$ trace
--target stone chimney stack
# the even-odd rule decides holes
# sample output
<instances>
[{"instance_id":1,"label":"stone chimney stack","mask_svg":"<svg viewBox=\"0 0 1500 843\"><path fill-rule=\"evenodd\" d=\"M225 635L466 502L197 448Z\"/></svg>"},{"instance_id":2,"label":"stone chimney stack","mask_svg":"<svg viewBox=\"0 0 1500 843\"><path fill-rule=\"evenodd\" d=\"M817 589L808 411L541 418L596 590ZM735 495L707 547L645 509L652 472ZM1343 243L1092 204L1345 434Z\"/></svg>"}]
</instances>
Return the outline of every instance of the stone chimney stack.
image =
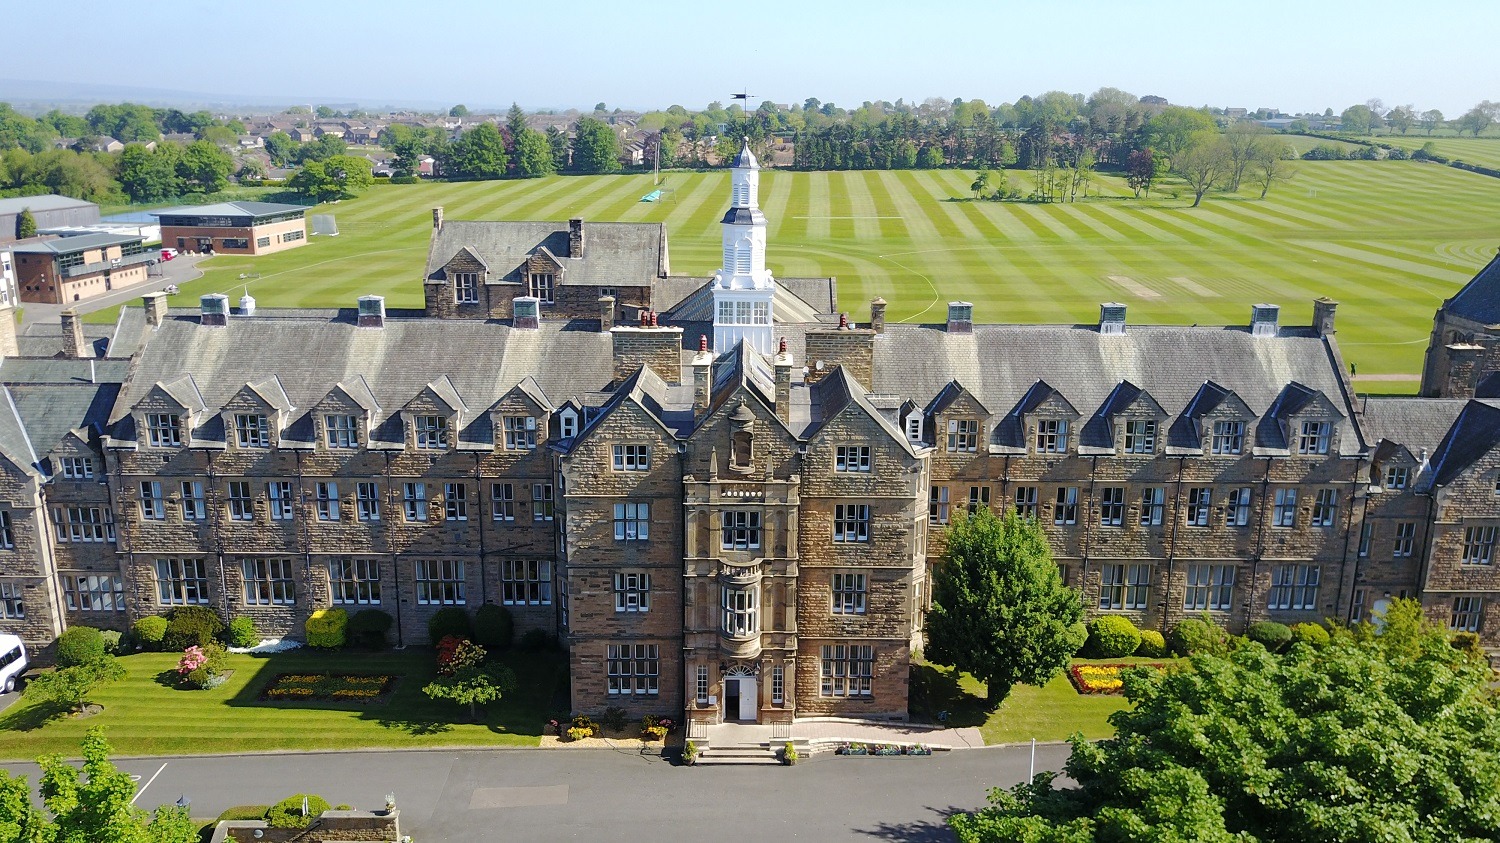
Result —
<instances>
[{"instance_id":1,"label":"stone chimney stack","mask_svg":"<svg viewBox=\"0 0 1500 843\"><path fill-rule=\"evenodd\" d=\"M625 380L642 366L649 367L668 384L680 384L682 380L682 327L656 327L643 310L641 326L617 326L611 329L615 381Z\"/></svg>"},{"instance_id":2,"label":"stone chimney stack","mask_svg":"<svg viewBox=\"0 0 1500 843\"><path fill-rule=\"evenodd\" d=\"M785 424L790 424L790 392L793 367L793 358L788 351L786 338L782 337L779 343L778 352L774 359L775 395L775 410L778 418Z\"/></svg>"},{"instance_id":3,"label":"stone chimney stack","mask_svg":"<svg viewBox=\"0 0 1500 843\"><path fill-rule=\"evenodd\" d=\"M569 222L569 258L582 259L585 254L584 223L583 218L571 218Z\"/></svg>"},{"instance_id":4,"label":"stone chimney stack","mask_svg":"<svg viewBox=\"0 0 1500 843\"><path fill-rule=\"evenodd\" d=\"M227 294L208 294L201 297L200 302L200 325L214 327L225 327L228 321L229 307Z\"/></svg>"},{"instance_id":5,"label":"stone chimney stack","mask_svg":"<svg viewBox=\"0 0 1500 843\"><path fill-rule=\"evenodd\" d=\"M85 339L82 327L82 321L74 309L68 308L61 313L61 325L64 347L68 355L75 358L91 358L95 356L92 349Z\"/></svg>"},{"instance_id":6,"label":"stone chimney stack","mask_svg":"<svg viewBox=\"0 0 1500 843\"><path fill-rule=\"evenodd\" d=\"M695 419L700 418L706 413L710 402L711 392L713 354L709 351L707 335L700 335L698 349L691 362L693 383L693 406Z\"/></svg>"},{"instance_id":7,"label":"stone chimney stack","mask_svg":"<svg viewBox=\"0 0 1500 843\"><path fill-rule=\"evenodd\" d=\"M432 208L433 227L434 231L441 231L444 220L444 210L442 206Z\"/></svg>"},{"instance_id":8,"label":"stone chimney stack","mask_svg":"<svg viewBox=\"0 0 1500 843\"><path fill-rule=\"evenodd\" d=\"M1325 296L1314 300L1313 307L1313 326L1320 337L1328 336L1335 333L1335 312L1339 303Z\"/></svg>"},{"instance_id":9,"label":"stone chimney stack","mask_svg":"<svg viewBox=\"0 0 1500 843\"><path fill-rule=\"evenodd\" d=\"M168 310L168 293L161 291L144 294L142 300L147 324L152 327L159 327L165 320Z\"/></svg>"},{"instance_id":10,"label":"stone chimney stack","mask_svg":"<svg viewBox=\"0 0 1500 843\"><path fill-rule=\"evenodd\" d=\"M877 297L871 301L871 310L870 327L878 334L883 333L885 325L885 318L887 303L882 297Z\"/></svg>"},{"instance_id":11,"label":"stone chimney stack","mask_svg":"<svg viewBox=\"0 0 1500 843\"><path fill-rule=\"evenodd\" d=\"M946 329L948 333L972 334L973 324L972 316L973 308L972 303L960 301L948 303L948 320Z\"/></svg>"},{"instance_id":12,"label":"stone chimney stack","mask_svg":"<svg viewBox=\"0 0 1500 843\"><path fill-rule=\"evenodd\" d=\"M607 332L614 327L615 306L616 300L613 296L603 296L598 299L601 326L600 327L601 332Z\"/></svg>"},{"instance_id":13,"label":"stone chimney stack","mask_svg":"<svg viewBox=\"0 0 1500 843\"><path fill-rule=\"evenodd\" d=\"M1252 306L1251 329L1252 335L1258 337L1274 337L1278 334L1279 314L1279 305L1261 303Z\"/></svg>"},{"instance_id":14,"label":"stone chimney stack","mask_svg":"<svg viewBox=\"0 0 1500 843\"><path fill-rule=\"evenodd\" d=\"M19 356L19 351L17 335L16 314L12 307L0 307L0 358Z\"/></svg>"},{"instance_id":15,"label":"stone chimney stack","mask_svg":"<svg viewBox=\"0 0 1500 843\"><path fill-rule=\"evenodd\" d=\"M383 296L373 295L365 295L358 298L358 327L383 329L385 316L385 300Z\"/></svg>"}]
</instances>

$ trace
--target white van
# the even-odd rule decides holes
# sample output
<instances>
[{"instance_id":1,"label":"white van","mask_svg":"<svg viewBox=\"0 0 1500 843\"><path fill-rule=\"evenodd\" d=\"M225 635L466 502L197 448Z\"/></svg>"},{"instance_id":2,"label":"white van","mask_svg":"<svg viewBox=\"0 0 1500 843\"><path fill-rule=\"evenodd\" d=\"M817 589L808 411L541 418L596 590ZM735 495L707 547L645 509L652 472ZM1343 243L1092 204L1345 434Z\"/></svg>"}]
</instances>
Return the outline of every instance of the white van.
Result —
<instances>
[{"instance_id":1,"label":"white van","mask_svg":"<svg viewBox=\"0 0 1500 843\"><path fill-rule=\"evenodd\" d=\"M29 667L29 661L25 645L18 636L0 633L0 687L5 694L17 689L20 679Z\"/></svg>"}]
</instances>

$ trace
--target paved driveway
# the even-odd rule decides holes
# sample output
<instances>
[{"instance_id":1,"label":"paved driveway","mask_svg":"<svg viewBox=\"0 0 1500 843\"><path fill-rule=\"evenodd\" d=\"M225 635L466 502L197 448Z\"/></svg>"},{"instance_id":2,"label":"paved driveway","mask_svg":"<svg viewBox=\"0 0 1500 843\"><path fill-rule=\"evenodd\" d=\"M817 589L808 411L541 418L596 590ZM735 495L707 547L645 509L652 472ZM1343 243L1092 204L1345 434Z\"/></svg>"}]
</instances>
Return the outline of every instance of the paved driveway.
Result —
<instances>
[{"instance_id":1,"label":"paved driveway","mask_svg":"<svg viewBox=\"0 0 1500 843\"><path fill-rule=\"evenodd\" d=\"M21 302L23 326L33 323L59 323L61 311L71 306L80 313L86 313L122 303L134 301L146 293L161 290L172 284L180 285L203 276L202 271L197 268L197 263L207 257L198 255L190 256L184 255L169 261L161 262L151 267L147 282L111 291L103 295L70 304L47 304L32 302Z\"/></svg>"},{"instance_id":2,"label":"paved driveway","mask_svg":"<svg viewBox=\"0 0 1500 843\"><path fill-rule=\"evenodd\" d=\"M982 806L988 787L1018 783L1028 775L1029 747L963 750L926 757L820 757L794 767L679 767L657 758L605 750L416 751L141 759L120 760L120 767L141 777L140 805L147 808L189 796L194 815L210 817L235 804L267 804L298 792L316 792L334 803L374 809L393 791L402 813L402 830L422 842L503 840L534 841L594 840L655 841L724 836L755 839L951 841L944 819L949 813ZM1037 749L1038 768L1060 768L1068 750L1066 746L1044 746ZM8 768L36 781L35 765L16 764Z\"/></svg>"}]
</instances>

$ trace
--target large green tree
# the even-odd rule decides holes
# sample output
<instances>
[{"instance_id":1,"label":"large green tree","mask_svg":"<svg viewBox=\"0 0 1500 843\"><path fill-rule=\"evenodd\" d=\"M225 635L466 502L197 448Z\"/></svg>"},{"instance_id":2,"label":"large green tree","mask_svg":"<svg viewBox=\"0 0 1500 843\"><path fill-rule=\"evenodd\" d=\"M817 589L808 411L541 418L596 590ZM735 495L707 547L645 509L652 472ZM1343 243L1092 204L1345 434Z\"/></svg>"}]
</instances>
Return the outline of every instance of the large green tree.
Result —
<instances>
[{"instance_id":1,"label":"large green tree","mask_svg":"<svg viewBox=\"0 0 1500 843\"><path fill-rule=\"evenodd\" d=\"M1205 111L1176 106L1169 106L1149 119L1144 128L1146 146L1170 158L1189 144L1195 135L1216 130L1216 125L1212 116Z\"/></svg>"},{"instance_id":2,"label":"large green tree","mask_svg":"<svg viewBox=\"0 0 1500 843\"><path fill-rule=\"evenodd\" d=\"M1416 601L1396 601L1381 635L1366 626L1357 635L1341 634L1325 649L1299 644L1280 657L1250 643L1225 656L1197 655L1181 669L1127 673L1124 693L1133 706L1111 716L1117 736L1096 744L1075 737L1065 771L1077 786L1059 787L1053 772L1009 790L992 790L990 808L950 820L962 843L1083 843L1087 841L1195 841L1247 843L1449 843L1500 840L1500 721L1487 664L1451 647L1443 633L1426 625Z\"/></svg>"},{"instance_id":3,"label":"large green tree","mask_svg":"<svg viewBox=\"0 0 1500 843\"><path fill-rule=\"evenodd\" d=\"M573 146L573 166L581 172L594 174L615 172L620 169L620 149L619 140L612 127L597 119L586 117L577 122Z\"/></svg>"},{"instance_id":4,"label":"large green tree","mask_svg":"<svg viewBox=\"0 0 1500 843\"><path fill-rule=\"evenodd\" d=\"M1460 134L1464 131L1470 131L1476 138L1500 117L1500 105L1486 100L1481 102L1465 113L1456 120L1455 124Z\"/></svg>"},{"instance_id":5,"label":"large green tree","mask_svg":"<svg viewBox=\"0 0 1500 843\"><path fill-rule=\"evenodd\" d=\"M214 193L222 190L228 185L228 179L233 167L233 162L229 154L216 144L205 139L187 145L177 166L177 174L185 191L197 193Z\"/></svg>"},{"instance_id":6,"label":"large green tree","mask_svg":"<svg viewBox=\"0 0 1500 843\"><path fill-rule=\"evenodd\" d=\"M277 131L265 136L264 147L273 166L284 167L293 162L298 145L287 132Z\"/></svg>"},{"instance_id":7,"label":"large green tree","mask_svg":"<svg viewBox=\"0 0 1500 843\"><path fill-rule=\"evenodd\" d=\"M366 158L352 156L335 156L324 161L314 161L304 164L287 182L291 188L320 202L324 202L351 197L373 183L371 164Z\"/></svg>"},{"instance_id":8,"label":"large green tree","mask_svg":"<svg viewBox=\"0 0 1500 843\"><path fill-rule=\"evenodd\" d=\"M449 177L469 179L499 179L507 173L507 159L504 140L499 130L493 123L481 122L462 134L449 148L443 164L443 174Z\"/></svg>"},{"instance_id":9,"label":"large green tree","mask_svg":"<svg viewBox=\"0 0 1500 843\"><path fill-rule=\"evenodd\" d=\"M36 235L37 228L34 216L28 208L23 208L17 217L16 228L16 238L21 239L29 238Z\"/></svg>"},{"instance_id":10,"label":"large green tree","mask_svg":"<svg viewBox=\"0 0 1500 843\"><path fill-rule=\"evenodd\" d=\"M1352 134L1362 134L1366 135L1371 133L1373 121L1376 116L1367 105L1359 104L1345 109L1340 115L1340 131Z\"/></svg>"},{"instance_id":11,"label":"large green tree","mask_svg":"<svg viewBox=\"0 0 1500 843\"><path fill-rule=\"evenodd\" d=\"M1205 131L1195 135L1170 158L1171 170L1188 184L1194 193L1193 207L1198 207L1206 193L1223 182L1232 171L1232 160L1227 140L1216 133Z\"/></svg>"},{"instance_id":12,"label":"large green tree","mask_svg":"<svg viewBox=\"0 0 1500 843\"><path fill-rule=\"evenodd\" d=\"M123 189L132 202L150 202L173 197L182 192L174 156L149 149L138 143L126 144L118 160L117 177Z\"/></svg>"},{"instance_id":13,"label":"large green tree","mask_svg":"<svg viewBox=\"0 0 1500 843\"><path fill-rule=\"evenodd\" d=\"M933 574L933 605L927 621L927 659L970 672L987 683L988 702L998 707L1016 683L1042 685L1060 672L1083 643L1082 605L1076 591L1064 586L1042 530L1033 520L1018 518L1013 511L999 519L988 507L979 507L972 515L960 515L946 532L947 552Z\"/></svg>"},{"instance_id":14,"label":"large green tree","mask_svg":"<svg viewBox=\"0 0 1500 843\"><path fill-rule=\"evenodd\" d=\"M516 172L523 177L536 177L550 175L556 170L552 149L546 137L541 133L529 128L523 128L515 139L516 161Z\"/></svg>"}]
</instances>

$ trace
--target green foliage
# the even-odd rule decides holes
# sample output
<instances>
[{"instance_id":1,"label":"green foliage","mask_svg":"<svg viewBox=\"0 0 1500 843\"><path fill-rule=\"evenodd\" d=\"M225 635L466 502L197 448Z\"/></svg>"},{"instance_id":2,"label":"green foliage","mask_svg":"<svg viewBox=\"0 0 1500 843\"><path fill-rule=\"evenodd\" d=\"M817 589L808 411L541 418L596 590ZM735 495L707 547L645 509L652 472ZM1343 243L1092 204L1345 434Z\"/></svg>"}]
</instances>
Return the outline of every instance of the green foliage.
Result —
<instances>
[{"instance_id":1,"label":"green foliage","mask_svg":"<svg viewBox=\"0 0 1500 843\"><path fill-rule=\"evenodd\" d=\"M628 721L628 712L623 708L616 706L607 707L600 720L608 730L615 732L620 732L624 730Z\"/></svg>"},{"instance_id":2,"label":"green foliage","mask_svg":"<svg viewBox=\"0 0 1500 843\"><path fill-rule=\"evenodd\" d=\"M241 615L232 619L228 625L227 640L230 646L238 648L248 648L257 645L260 639L253 618Z\"/></svg>"},{"instance_id":3,"label":"green foliage","mask_svg":"<svg viewBox=\"0 0 1500 843\"><path fill-rule=\"evenodd\" d=\"M785 764L790 765L795 765L799 759L798 753L792 741L786 741L782 751L782 758Z\"/></svg>"},{"instance_id":4,"label":"green foliage","mask_svg":"<svg viewBox=\"0 0 1500 843\"><path fill-rule=\"evenodd\" d=\"M37 228L34 216L28 208L23 208L17 218L16 229L16 235L17 239L23 239L35 236Z\"/></svg>"},{"instance_id":5,"label":"green foliage","mask_svg":"<svg viewBox=\"0 0 1500 843\"><path fill-rule=\"evenodd\" d=\"M0 839L9 843L46 843L52 830L50 820L32 803L29 784L25 776L13 775L8 771L0 770Z\"/></svg>"},{"instance_id":6,"label":"green foliage","mask_svg":"<svg viewBox=\"0 0 1500 843\"><path fill-rule=\"evenodd\" d=\"M180 148L171 144L162 144L155 150L149 150L143 144L133 143L125 146L118 160L117 177L126 195L134 202L148 202L161 200L176 196L183 191L177 165L182 153Z\"/></svg>"},{"instance_id":7,"label":"green foliage","mask_svg":"<svg viewBox=\"0 0 1500 843\"><path fill-rule=\"evenodd\" d=\"M557 644L556 638L545 630L533 628L521 636L519 643L519 649L528 652L538 652L555 648Z\"/></svg>"},{"instance_id":8,"label":"green foliage","mask_svg":"<svg viewBox=\"0 0 1500 843\"><path fill-rule=\"evenodd\" d=\"M443 162L442 172L446 177L478 180L502 178L507 173L508 163L504 139L495 124L483 122L466 131L451 145Z\"/></svg>"},{"instance_id":9,"label":"green foliage","mask_svg":"<svg viewBox=\"0 0 1500 843\"><path fill-rule=\"evenodd\" d=\"M186 810L164 805L150 814L131 805L137 789L130 775L117 769L108 759L110 749L101 728L90 728L83 742L83 764L81 770L56 754L38 759L42 773L38 791L50 818L30 805L25 778L7 779L0 776L0 840L22 843L198 843L198 828L190 819Z\"/></svg>"},{"instance_id":10,"label":"green foliage","mask_svg":"<svg viewBox=\"0 0 1500 843\"><path fill-rule=\"evenodd\" d=\"M992 791L988 809L951 819L959 841L1202 841L1280 843L1299 841L1473 841L1497 839L1500 829L1500 721L1487 667L1451 649L1443 633L1407 617L1391 642L1386 635L1344 635L1325 648L1296 647L1278 656L1258 647L1241 648L1225 656L1197 654L1185 670L1127 672L1124 692L1134 706L1111 716L1118 736L1095 744L1076 738L1065 771L1077 786L1058 790L1052 772L1007 791Z\"/></svg>"},{"instance_id":11,"label":"green foliage","mask_svg":"<svg viewBox=\"0 0 1500 843\"><path fill-rule=\"evenodd\" d=\"M170 650L180 650L192 646L205 646L218 640L225 630L225 624L213 610L204 606L185 606L172 609L163 640L164 648Z\"/></svg>"},{"instance_id":12,"label":"green foliage","mask_svg":"<svg viewBox=\"0 0 1500 843\"><path fill-rule=\"evenodd\" d=\"M320 202L326 202L353 197L373 184L371 162L361 157L339 155L320 161L309 161L293 174L287 183L289 187Z\"/></svg>"},{"instance_id":13,"label":"green foliage","mask_svg":"<svg viewBox=\"0 0 1500 843\"><path fill-rule=\"evenodd\" d=\"M507 667L493 664L478 664L457 669L451 676L440 676L422 689L431 699L446 699L469 707L471 719L478 719L477 706L500 700L503 694L513 691L516 686L516 675Z\"/></svg>"},{"instance_id":14,"label":"green foliage","mask_svg":"<svg viewBox=\"0 0 1500 843\"><path fill-rule=\"evenodd\" d=\"M321 796L314 794L295 794L278 802L265 812L265 818L268 825L274 828L303 828L323 813L331 809L330 803ZM302 810L304 798L307 802L308 809L305 815Z\"/></svg>"},{"instance_id":15,"label":"green foliage","mask_svg":"<svg viewBox=\"0 0 1500 843\"><path fill-rule=\"evenodd\" d=\"M915 166L919 169L934 169L941 168L944 164L944 156L941 148L935 144L927 144L922 146L918 154Z\"/></svg>"},{"instance_id":16,"label":"green foliage","mask_svg":"<svg viewBox=\"0 0 1500 843\"><path fill-rule=\"evenodd\" d=\"M1140 629L1141 641L1134 654L1146 658L1162 658L1168 655L1164 636L1159 631L1152 629Z\"/></svg>"},{"instance_id":17,"label":"green foliage","mask_svg":"<svg viewBox=\"0 0 1500 843\"><path fill-rule=\"evenodd\" d=\"M473 627L469 615L462 607L445 607L433 613L428 622L429 640L435 644L450 635L459 638L472 639L474 635Z\"/></svg>"},{"instance_id":18,"label":"green foliage","mask_svg":"<svg viewBox=\"0 0 1500 843\"><path fill-rule=\"evenodd\" d=\"M304 165L315 162L325 162L335 157L344 156L347 151L347 143L340 138L330 134L320 136L313 140L296 147L293 156L296 163Z\"/></svg>"},{"instance_id":19,"label":"green foliage","mask_svg":"<svg viewBox=\"0 0 1500 843\"><path fill-rule=\"evenodd\" d=\"M1481 643L1480 637L1477 633L1469 632L1461 632L1453 635L1450 640L1450 645L1456 650L1476 660L1483 660L1487 658L1487 654Z\"/></svg>"},{"instance_id":20,"label":"green foliage","mask_svg":"<svg viewBox=\"0 0 1500 843\"><path fill-rule=\"evenodd\" d=\"M29 698L61 706L71 711L81 710L86 704L88 696L103 683L123 679L127 673L114 656L105 655L92 661L39 674L29 681L24 693Z\"/></svg>"},{"instance_id":21,"label":"green foliage","mask_svg":"<svg viewBox=\"0 0 1500 843\"><path fill-rule=\"evenodd\" d=\"M1246 637L1264 646L1272 652L1278 652L1291 645L1294 636L1292 629L1284 624L1272 621L1259 621L1249 625L1246 633Z\"/></svg>"},{"instance_id":22,"label":"green foliage","mask_svg":"<svg viewBox=\"0 0 1500 843\"><path fill-rule=\"evenodd\" d=\"M1008 512L1002 521L984 506L969 516L960 515L947 530L947 555L934 574L933 606L928 619L928 658L972 673L987 683L989 702L997 705L1017 682L1040 685L1059 673L1081 644L1075 628L1084 613L1077 593L1063 585L1044 534L1036 524Z\"/></svg>"},{"instance_id":23,"label":"green foliage","mask_svg":"<svg viewBox=\"0 0 1500 843\"><path fill-rule=\"evenodd\" d=\"M129 653L128 644L123 634L117 630L101 630L101 636L105 652L112 655L125 655Z\"/></svg>"},{"instance_id":24,"label":"green foliage","mask_svg":"<svg viewBox=\"0 0 1500 843\"><path fill-rule=\"evenodd\" d=\"M449 117L463 117L469 114L468 108L464 104L459 104L452 107L449 111Z\"/></svg>"},{"instance_id":25,"label":"green foliage","mask_svg":"<svg viewBox=\"0 0 1500 843\"><path fill-rule=\"evenodd\" d=\"M292 163L298 144L286 132L276 131L265 137L264 147L268 157L273 165L279 167L285 167Z\"/></svg>"},{"instance_id":26,"label":"green foliage","mask_svg":"<svg viewBox=\"0 0 1500 843\"><path fill-rule=\"evenodd\" d=\"M205 658L203 664L182 676L182 682L191 687L199 689L207 689L214 686L214 680L222 674L227 660L227 652L225 646L217 642L213 642L201 648Z\"/></svg>"},{"instance_id":27,"label":"green foliage","mask_svg":"<svg viewBox=\"0 0 1500 843\"><path fill-rule=\"evenodd\" d=\"M694 763L699 755L699 751L695 742L691 740L687 740L684 744L682 752L682 758L683 762L690 765Z\"/></svg>"},{"instance_id":28,"label":"green foliage","mask_svg":"<svg viewBox=\"0 0 1500 843\"><path fill-rule=\"evenodd\" d=\"M106 654L106 649L100 629L84 626L71 626L57 638L56 662L59 667L71 667L91 663L102 659Z\"/></svg>"},{"instance_id":29,"label":"green foliage","mask_svg":"<svg viewBox=\"0 0 1500 843\"><path fill-rule=\"evenodd\" d=\"M539 177L549 175L555 172L557 165L553 155L553 150L547 139L542 133L526 128L514 140L516 158L515 163L517 174L526 177Z\"/></svg>"},{"instance_id":30,"label":"green foliage","mask_svg":"<svg viewBox=\"0 0 1500 843\"><path fill-rule=\"evenodd\" d=\"M362 609L349 618L346 630L350 643L371 649L380 649L387 645L386 635L394 623L393 617L388 613L378 609Z\"/></svg>"},{"instance_id":31,"label":"green foliage","mask_svg":"<svg viewBox=\"0 0 1500 843\"><path fill-rule=\"evenodd\" d=\"M1142 642L1141 632L1129 618L1116 615L1104 615L1091 620L1088 624L1087 650L1092 658L1118 658L1133 654Z\"/></svg>"},{"instance_id":32,"label":"green foliage","mask_svg":"<svg viewBox=\"0 0 1500 843\"><path fill-rule=\"evenodd\" d=\"M229 154L213 142L199 140L190 144L184 149L175 167L182 190L192 193L213 193L223 190L228 184L228 178L233 168L233 162Z\"/></svg>"},{"instance_id":33,"label":"green foliage","mask_svg":"<svg viewBox=\"0 0 1500 843\"><path fill-rule=\"evenodd\" d=\"M576 126L573 144L573 164L576 169L584 173L598 174L617 172L620 168L620 149L619 140L612 127L597 119L585 117L579 120Z\"/></svg>"},{"instance_id":34,"label":"green foliage","mask_svg":"<svg viewBox=\"0 0 1500 843\"><path fill-rule=\"evenodd\" d=\"M1344 110L1340 117L1340 131L1352 134L1371 134L1373 113L1369 107L1361 104L1352 106Z\"/></svg>"},{"instance_id":35,"label":"green foliage","mask_svg":"<svg viewBox=\"0 0 1500 843\"><path fill-rule=\"evenodd\" d=\"M242 805L231 807L220 813L217 818L217 822L233 820L263 820L270 807L265 805ZM300 809L300 802L298 808Z\"/></svg>"},{"instance_id":36,"label":"green foliage","mask_svg":"<svg viewBox=\"0 0 1500 843\"><path fill-rule=\"evenodd\" d=\"M1290 627L1293 639L1297 643L1304 643L1314 647L1326 646L1330 641L1330 635L1327 629L1321 625L1316 623L1305 622L1295 624Z\"/></svg>"},{"instance_id":37,"label":"green foliage","mask_svg":"<svg viewBox=\"0 0 1500 843\"><path fill-rule=\"evenodd\" d=\"M1213 117L1204 110L1173 106L1168 106L1147 121L1144 131L1146 145L1170 158L1175 156L1190 144L1196 134L1208 132L1216 132L1217 128Z\"/></svg>"},{"instance_id":38,"label":"green foliage","mask_svg":"<svg viewBox=\"0 0 1500 843\"><path fill-rule=\"evenodd\" d=\"M135 639L145 650L158 651L164 649L164 640L169 627L167 618L160 616L146 616L136 620L132 626L132 634Z\"/></svg>"},{"instance_id":39,"label":"green foliage","mask_svg":"<svg viewBox=\"0 0 1500 843\"><path fill-rule=\"evenodd\" d=\"M305 623L306 638L309 646L327 649L335 649L343 647L345 643L348 618L347 612L341 608L325 608L313 612Z\"/></svg>"},{"instance_id":40,"label":"green foliage","mask_svg":"<svg viewBox=\"0 0 1500 843\"><path fill-rule=\"evenodd\" d=\"M514 637L514 622L510 610L505 607L492 604L484 604L476 610L473 621L474 638L477 642L493 652L500 652L510 648Z\"/></svg>"},{"instance_id":41,"label":"green foliage","mask_svg":"<svg viewBox=\"0 0 1500 843\"><path fill-rule=\"evenodd\" d=\"M1201 653L1221 654L1227 650L1228 642L1225 632L1209 620L1196 618L1186 618L1174 625L1170 631L1167 640L1170 651L1176 656L1186 656Z\"/></svg>"}]
</instances>

